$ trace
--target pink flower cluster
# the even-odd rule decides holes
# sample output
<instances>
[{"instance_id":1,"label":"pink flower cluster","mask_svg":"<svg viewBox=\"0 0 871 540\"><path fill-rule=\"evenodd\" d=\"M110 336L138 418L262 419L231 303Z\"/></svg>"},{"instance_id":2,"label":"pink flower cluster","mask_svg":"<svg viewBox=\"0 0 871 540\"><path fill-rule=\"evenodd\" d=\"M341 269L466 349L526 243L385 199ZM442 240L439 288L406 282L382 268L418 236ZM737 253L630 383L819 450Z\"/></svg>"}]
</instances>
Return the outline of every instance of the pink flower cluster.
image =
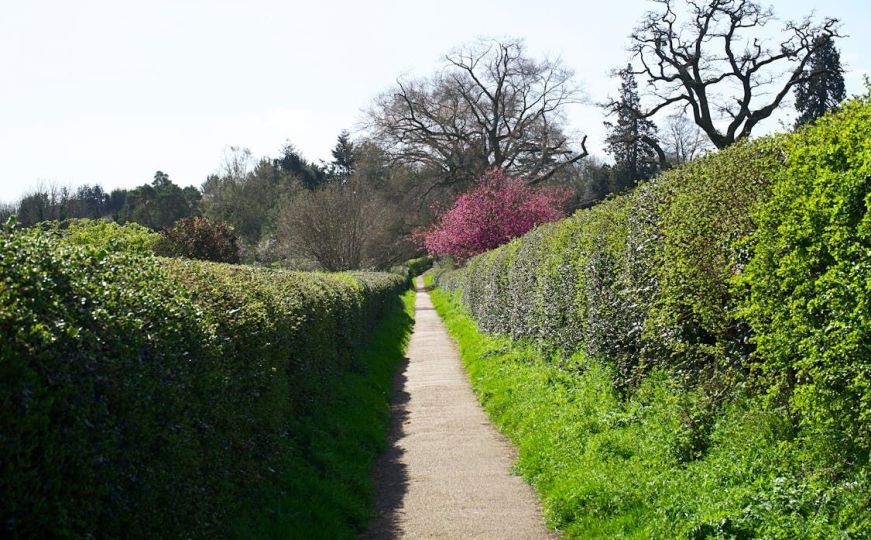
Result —
<instances>
[{"instance_id":1,"label":"pink flower cluster","mask_svg":"<svg viewBox=\"0 0 871 540\"><path fill-rule=\"evenodd\" d=\"M557 220L564 216L563 208L572 195L571 190L566 188L552 189L537 189L528 185L522 178L508 176L502 169L494 168L485 172L473 188L459 197L454 203L430 228L416 231L413 237L433 256L450 256L461 261L505 243L516 237L523 235L537 225Z\"/></svg>"}]
</instances>

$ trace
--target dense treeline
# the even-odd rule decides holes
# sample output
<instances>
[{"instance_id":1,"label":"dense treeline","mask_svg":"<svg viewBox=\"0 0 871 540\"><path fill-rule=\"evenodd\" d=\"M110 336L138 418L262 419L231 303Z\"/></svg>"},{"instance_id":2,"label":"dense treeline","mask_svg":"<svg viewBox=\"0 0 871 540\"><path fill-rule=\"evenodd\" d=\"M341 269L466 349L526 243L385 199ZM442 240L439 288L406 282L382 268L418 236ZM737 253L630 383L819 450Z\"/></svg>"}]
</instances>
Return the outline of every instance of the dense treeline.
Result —
<instances>
[{"instance_id":1,"label":"dense treeline","mask_svg":"<svg viewBox=\"0 0 871 540\"><path fill-rule=\"evenodd\" d=\"M321 269L331 271L359 269L387 269L417 254L420 249L406 238L416 225L429 219L430 207L419 200L421 188L417 180L431 173L390 164L378 146L365 141L354 143L345 131L338 138L331 162L318 164L305 160L292 145L286 145L279 157L256 160L247 149L229 148L219 171L209 176L199 189L192 186L180 188L165 173L158 171L153 182L130 190L120 189L107 193L98 185L85 185L74 190L52 185L37 188L16 203L0 209L0 219L15 214L18 224L28 227L46 221L61 222L78 219L103 219L121 224L136 223L153 230L174 233L178 243L190 243L195 240L184 235L195 218L204 218L233 237L230 241L238 246L238 256L243 262L297 269Z\"/></svg>"},{"instance_id":2,"label":"dense treeline","mask_svg":"<svg viewBox=\"0 0 871 540\"><path fill-rule=\"evenodd\" d=\"M332 387L345 373L367 371L355 355L384 310L408 284L406 275L378 273L337 274L301 273L151 256L154 234L141 227L98 222L93 227L4 229L0 233L0 366L0 401L3 405L0 489L3 495L1 526L12 537L213 537L226 534L231 522L270 489L281 492L288 461L309 443L297 439L311 432L297 425L328 399ZM293 500L306 500L302 493L290 493Z\"/></svg>"},{"instance_id":3,"label":"dense treeline","mask_svg":"<svg viewBox=\"0 0 871 540\"><path fill-rule=\"evenodd\" d=\"M619 92L602 103L608 132L603 143L614 164L589 157L586 136L575 136L566 121L569 105L582 99L573 71L558 58L533 58L522 39L480 39L451 50L431 76L418 78L401 77L366 109L359 138L340 132L329 162L310 162L288 141L277 156L254 157L249 150L230 146L219 169L198 187L179 187L159 170L150 184L106 192L99 186L37 188L14 205L0 205L0 219L15 213L26 227L45 220L99 218L138 223L154 230L170 229L178 220L201 216L221 228L228 224L238 236L239 258L244 262L298 269L386 269L421 252L409 238L411 231L427 228L459 195L472 189L488 169L499 168L533 186L571 188L570 210L589 207L681 163L749 137L760 121L770 117L790 91L795 92L799 124L810 122L837 105L846 96L836 39L841 38L837 19L811 17L785 25L776 47L760 31L774 20L773 12L753 2L662 0L644 16L630 36L630 61L613 74L619 79ZM736 58L736 50L747 50L745 57Z\"/></svg>"},{"instance_id":4,"label":"dense treeline","mask_svg":"<svg viewBox=\"0 0 871 540\"><path fill-rule=\"evenodd\" d=\"M618 197L555 224L544 225L517 240L472 259L465 268L442 274L438 281L445 289L461 291L462 301L483 331L506 335L561 353L566 369L583 371L602 362L615 396L637 406L665 407L669 400L688 403L678 415L677 440L647 441L654 446L666 444L661 470L672 474L671 459L683 464L723 458L723 426L733 423L732 434L748 409L734 406L747 397L770 416L760 424L759 447L729 450L742 467L758 467L758 451L770 461L765 473L783 477L773 493L769 484L751 486L753 475L736 480L746 491L720 494L729 508L744 503L758 515L741 514L740 509L722 515L721 530L712 524L700 531L755 535L770 527L784 535L824 537L836 531L868 532L867 506L857 505L853 490L866 491L871 437L869 386L871 379L871 302L867 281L871 271L871 168L867 134L871 119L871 105L865 97L797 132L738 144L664 173L625 196ZM601 512L595 501L568 502L569 493L545 493L560 500L562 526L588 512ZM803 493L799 509L775 501L785 484ZM675 384L651 404L650 385L664 373ZM719 474L720 461L712 461L698 473ZM635 451L599 461L632 462ZM588 474L618 474L594 468ZM576 384L594 384L580 377Z\"/></svg>"}]
</instances>

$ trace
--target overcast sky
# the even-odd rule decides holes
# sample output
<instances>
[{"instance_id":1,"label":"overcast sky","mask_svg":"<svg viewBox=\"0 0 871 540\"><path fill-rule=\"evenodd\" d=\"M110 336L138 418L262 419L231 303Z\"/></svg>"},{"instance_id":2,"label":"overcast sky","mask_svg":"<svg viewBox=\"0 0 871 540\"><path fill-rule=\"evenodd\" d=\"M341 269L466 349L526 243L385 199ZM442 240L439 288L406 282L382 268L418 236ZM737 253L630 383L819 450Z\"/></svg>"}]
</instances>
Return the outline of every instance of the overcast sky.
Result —
<instances>
[{"instance_id":1,"label":"overcast sky","mask_svg":"<svg viewBox=\"0 0 871 540\"><path fill-rule=\"evenodd\" d=\"M373 0L362 2L264 0L22 1L4 0L0 20L0 201L12 201L40 181L72 185L100 182L105 188L130 187L151 181L155 170L166 171L177 184L198 186L216 168L227 145L249 147L256 156L276 155L286 139L296 145L309 160L327 159L340 129L354 129L371 100L403 75L427 75L439 66L444 52L481 36L524 38L532 55L562 56L593 103L601 101L618 86L608 71L627 62L627 35L650 4L642 0L583 1L503 0L496 2L445 0L429 2ZM778 0L773 8L782 19L799 18L817 8L818 14L842 18L846 38L838 42L847 69L848 94L862 91L862 75L871 71L868 53L871 49L871 1L833 0L820 4L806 0ZM592 104L569 110L570 128L589 135L589 148L601 154L603 113ZM779 120L769 120L762 130L775 130Z\"/></svg>"}]
</instances>

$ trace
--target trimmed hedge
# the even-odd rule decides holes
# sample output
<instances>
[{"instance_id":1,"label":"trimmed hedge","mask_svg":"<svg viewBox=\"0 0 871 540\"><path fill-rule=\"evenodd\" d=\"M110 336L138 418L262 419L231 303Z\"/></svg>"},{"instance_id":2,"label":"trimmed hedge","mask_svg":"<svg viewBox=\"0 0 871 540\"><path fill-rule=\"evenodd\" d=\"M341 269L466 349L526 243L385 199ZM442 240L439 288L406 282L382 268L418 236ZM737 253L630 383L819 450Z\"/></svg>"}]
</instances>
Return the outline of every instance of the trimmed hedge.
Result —
<instances>
[{"instance_id":1,"label":"trimmed hedge","mask_svg":"<svg viewBox=\"0 0 871 540\"><path fill-rule=\"evenodd\" d=\"M758 228L744 249L754 253L739 276L742 312L754 331L757 353L754 362L774 392L788 395L824 441L834 437L862 450L866 460L871 442L871 135L871 105L852 102L839 114L822 118L785 142L785 165L776 172L773 193L757 213Z\"/></svg>"},{"instance_id":2,"label":"trimmed hedge","mask_svg":"<svg viewBox=\"0 0 871 540\"><path fill-rule=\"evenodd\" d=\"M155 246L161 235L143 226L133 222L121 225L115 222L101 219L74 218L61 221L46 221L38 223L28 230L33 230L51 234L57 240L74 245L87 246L113 251L122 251L135 252L149 255L154 253Z\"/></svg>"},{"instance_id":3,"label":"trimmed hedge","mask_svg":"<svg viewBox=\"0 0 871 540\"><path fill-rule=\"evenodd\" d=\"M159 258L139 252L75 242L41 230L22 231L7 227L0 234L0 405L0 528L7 537L213 537L226 535L228 521L266 485L279 485L288 448L294 444L288 422L313 410L339 373L355 369L354 354L388 302L408 285L402 276L391 274L335 274L303 273Z\"/></svg>"},{"instance_id":4,"label":"trimmed hedge","mask_svg":"<svg viewBox=\"0 0 871 540\"><path fill-rule=\"evenodd\" d=\"M579 350L614 367L614 387L630 392L652 368L659 365L686 384L704 389L708 408L700 413L703 421L687 420L700 431L697 451L704 451L705 432L717 405L741 387L762 385L778 389L772 395L786 399L802 424L826 433L835 448L852 448L843 463L866 463L871 446L868 381L871 375L869 296L871 183L869 179L871 106L867 97L849 102L843 109L796 133L744 142L666 172L627 195L617 197L555 224L543 226L501 247L471 259L464 268L437 276L438 286L462 292L462 300L482 330L527 339L569 356Z\"/></svg>"}]
</instances>

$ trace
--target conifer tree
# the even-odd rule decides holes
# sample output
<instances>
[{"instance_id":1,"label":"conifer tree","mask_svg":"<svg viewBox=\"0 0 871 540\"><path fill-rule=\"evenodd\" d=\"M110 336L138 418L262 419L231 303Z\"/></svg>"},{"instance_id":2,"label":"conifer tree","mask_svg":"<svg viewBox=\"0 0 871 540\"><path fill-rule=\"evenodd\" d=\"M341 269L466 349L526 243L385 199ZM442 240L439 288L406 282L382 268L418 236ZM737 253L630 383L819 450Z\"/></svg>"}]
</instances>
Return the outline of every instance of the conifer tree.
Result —
<instances>
[{"instance_id":1,"label":"conifer tree","mask_svg":"<svg viewBox=\"0 0 871 540\"><path fill-rule=\"evenodd\" d=\"M840 61L840 54L831 37L824 36L819 38L820 44L814 51L803 74L807 79L795 86L795 107L799 114L796 123L796 128L815 120L838 105L846 96L843 72Z\"/></svg>"},{"instance_id":2,"label":"conifer tree","mask_svg":"<svg viewBox=\"0 0 871 540\"><path fill-rule=\"evenodd\" d=\"M331 176L335 178L344 178L350 175L353 171L355 167L356 157L356 149L354 144L350 137L350 133L344 129L338 136L336 145L331 152L333 159L329 168Z\"/></svg>"},{"instance_id":3,"label":"conifer tree","mask_svg":"<svg viewBox=\"0 0 871 540\"><path fill-rule=\"evenodd\" d=\"M610 114L616 115L616 123L604 122L610 131L606 139L607 150L615 160L615 169L614 191L620 191L633 186L640 180L650 179L659 169L659 158L655 149L658 145L656 124L640 115L641 105L636 82L631 65L617 72L621 80L620 96L609 105Z\"/></svg>"}]
</instances>

